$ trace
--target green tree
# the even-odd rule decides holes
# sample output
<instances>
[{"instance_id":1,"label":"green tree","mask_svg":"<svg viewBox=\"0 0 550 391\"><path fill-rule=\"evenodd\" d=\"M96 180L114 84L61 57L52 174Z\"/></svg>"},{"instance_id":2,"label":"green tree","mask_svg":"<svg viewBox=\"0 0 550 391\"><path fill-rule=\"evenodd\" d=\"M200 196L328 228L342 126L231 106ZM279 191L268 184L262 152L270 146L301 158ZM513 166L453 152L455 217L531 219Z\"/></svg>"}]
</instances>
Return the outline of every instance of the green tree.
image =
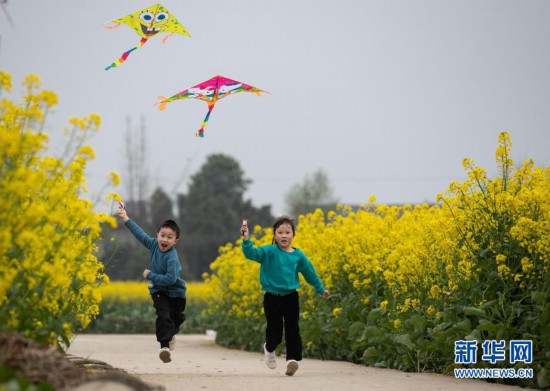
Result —
<instances>
[{"instance_id":1,"label":"green tree","mask_svg":"<svg viewBox=\"0 0 550 391\"><path fill-rule=\"evenodd\" d=\"M182 256L188 268L186 278L190 280L199 280L204 272L209 271L209 266L218 256L219 247L229 242L233 242L239 237L239 228L243 214L254 224L264 225L269 224L273 218L271 214L271 206L254 207L250 200L243 202L243 195L251 183L249 179L244 179L244 173L235 159L224 154L214 154L207 157L207 161L195 175L191 177L191 181L187 195L178 195L179 222L182 232L181 246Z\"/></svg>"},{"instance_id":2,"label":"green tree","mask_svg":"<svg viewBox=\"0 0 550 391\"><path fill-rule=\"evenodd\" d=\"M327 209L332 208L338 202L336 197L334 196L334 192L327 174L324 170L320 169L311 175L307 175L301 183L294 184L285 197L286 207L287 211L292 215L296 217L300 215L312 212L317 208Z\"/></svg>"}]
</instances>

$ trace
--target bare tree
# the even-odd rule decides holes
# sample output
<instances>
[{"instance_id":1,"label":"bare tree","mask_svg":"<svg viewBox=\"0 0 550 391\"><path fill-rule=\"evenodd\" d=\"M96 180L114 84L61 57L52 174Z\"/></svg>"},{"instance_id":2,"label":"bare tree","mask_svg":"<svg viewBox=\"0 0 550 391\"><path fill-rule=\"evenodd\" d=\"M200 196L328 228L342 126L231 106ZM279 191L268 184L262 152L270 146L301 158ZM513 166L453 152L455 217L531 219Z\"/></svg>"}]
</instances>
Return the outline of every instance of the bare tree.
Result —
<instances>
[{"instance_id":1,"label":"bare tree","mask_svg":"<svg viewBox=\"0 0 550 391\"><path fill-rule=\"evenodd\" d=\"M133 127L130 116L127 120L125 138L125 156L126 174L125 179L126 199L129 204L142 221L147 221L147 203L149 188L149 175L147 149L147 138L145 121L143 117L140 118L140 123L138 127Z\"/></svg>"},{"instance_id":2,"label":"bare tree","mask_svg":"<svg viewBox=\"0 0 550 391\"><path fill-rule=\"evenodd\" d=\"M8 12L7 7L7 0L0 0L0 6L1 6L8 21L13 28L15 26L13 20Z\"/></svg>"}]
</instances>

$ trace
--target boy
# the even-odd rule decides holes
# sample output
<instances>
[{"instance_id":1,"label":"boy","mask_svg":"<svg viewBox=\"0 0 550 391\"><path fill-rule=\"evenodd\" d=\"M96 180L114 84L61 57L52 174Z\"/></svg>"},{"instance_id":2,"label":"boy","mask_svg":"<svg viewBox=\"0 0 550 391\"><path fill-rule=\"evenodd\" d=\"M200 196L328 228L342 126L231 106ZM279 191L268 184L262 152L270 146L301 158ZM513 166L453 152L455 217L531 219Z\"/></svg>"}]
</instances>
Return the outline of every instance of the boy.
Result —
<instances>
[{"instance_id":1,"label":"boy","mask_svg":"<svg viewBox=\"0 0 550 391\"><path fill-rule=\"evenodd\" d=\"M150 261L149 268L144 270L143 277L149 281L149 291L152 297L157 316L156 323L156 334L157 340L160 344L159 358L165 363L172 361L170 351L175 348L175 337L185 319L184 311L186 306L186 283L179 277L182 268L174 245L178 242L180 231L178 225L172 220L168 220L162 223L155 238L148 236L139 225L129 218L122 203L117 213L122 219L126 226L137 239L141 243L150 250Z\"/></svg>"}]
</instances>

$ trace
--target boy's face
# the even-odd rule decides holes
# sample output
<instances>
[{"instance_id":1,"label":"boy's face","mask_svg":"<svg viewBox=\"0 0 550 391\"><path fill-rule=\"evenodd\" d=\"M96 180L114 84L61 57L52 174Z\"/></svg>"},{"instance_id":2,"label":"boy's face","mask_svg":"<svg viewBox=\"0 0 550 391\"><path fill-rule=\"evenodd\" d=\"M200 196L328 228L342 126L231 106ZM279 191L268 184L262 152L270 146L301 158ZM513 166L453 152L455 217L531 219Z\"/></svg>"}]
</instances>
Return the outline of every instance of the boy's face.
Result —
<instances>
[{"instance_id":1,"label":"boy's face","mask_svg":"<svg viewBox=\"0 0 550 391\"><path fill-rule=\"evenodd\" d=\"M282 224L275 229L274 237L279 246L284 250L288 250L289 249L294 236L292 228L289 224Z\"/></svg>"},{"instance_id":2,"label":"boy's face","mask_svg":"<svg viewBox=\"0 0 550 391\"><path fill-rule=\"evenodd\" d=\"M157 239L161 252L165 252L171 249L178 241L176 237L176 233L173 229L166 227L162 227L157 234Z\"/></svg>"}]
</instances>

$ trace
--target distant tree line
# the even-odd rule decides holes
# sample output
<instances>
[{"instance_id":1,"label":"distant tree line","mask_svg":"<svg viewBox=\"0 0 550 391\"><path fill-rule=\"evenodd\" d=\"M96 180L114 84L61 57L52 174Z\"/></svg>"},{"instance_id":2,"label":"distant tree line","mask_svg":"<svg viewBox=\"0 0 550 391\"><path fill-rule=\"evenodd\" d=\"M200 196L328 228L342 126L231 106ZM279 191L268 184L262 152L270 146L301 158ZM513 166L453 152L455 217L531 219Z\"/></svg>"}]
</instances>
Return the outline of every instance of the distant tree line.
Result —
<instances>
[{"instance_id":1,"label":"distant tree line","mask_svg":"<svg viewBox=\"0 0 550 391\"><path fill-rule=\"evenodd\" d=\"M202 274L209 271L209 265L218 257L219 247L238 238L241 219L246 217L253 225L270 226L273 221L270 205L255 207L250 199L245 199L245 194L252 181L247 179L238 161L224 154L212 154L195 174L191 176L186 194L169 194L159 186L148 196L150 182L147 159L148 155L145 124L143 117L137 127L132 126L131 120L127 119L124 149L125 160L124 191L123 197L128 214L135 221L151 236L155 236L161 223L169 218L175 220L181 228L180 241L176 246L183 269L183 278L189 280L201 280ZM99 256L105 261L107 275L114 280L131 280L140 279L149 262L149 252L130 233L122 224L116 229L105 228ZM323 170L318 170L290 188L285 200L287 212L294 217L311 212L319 207L325 210L332 209L337 202L327 175ZM187 176L187 166L183 179Z\"/></svg>"}]
</instances>

